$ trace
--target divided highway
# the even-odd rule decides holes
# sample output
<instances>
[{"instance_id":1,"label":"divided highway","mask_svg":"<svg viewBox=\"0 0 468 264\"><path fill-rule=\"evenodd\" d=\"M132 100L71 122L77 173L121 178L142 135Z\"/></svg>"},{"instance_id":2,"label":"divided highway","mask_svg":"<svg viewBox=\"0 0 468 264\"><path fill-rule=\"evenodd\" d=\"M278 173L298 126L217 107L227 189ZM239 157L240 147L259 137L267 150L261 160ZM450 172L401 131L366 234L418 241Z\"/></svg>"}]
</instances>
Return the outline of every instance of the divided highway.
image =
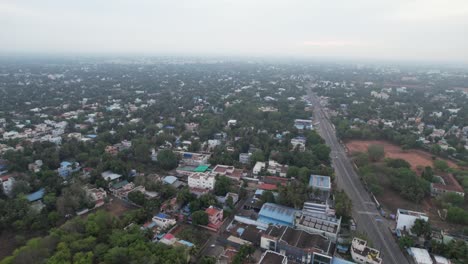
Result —
<instances>
[{"instance_id":1,"label":"divided highway","mask_svg":"<svg viewBox=\"0 0 468 264\"><path fill-rule=\"evenodd\" d=\"M369 239L373 242L373 247L380 251L384 263L407 264L408 261L395 241L385 221L383 221L375 205L367 191L365 189L359 177L356 173L343 147L339 142L336 136L334 128L330 121L325 114L319 102L318 97L309 90L308 95L314 107L314 121L319 122L317 131L325 140L327 145L331 148L332 164L335 170L337 186L345 191L353 202L353 217L356 222L358 231L365 233Z\"/></svg>"}]
</instances>

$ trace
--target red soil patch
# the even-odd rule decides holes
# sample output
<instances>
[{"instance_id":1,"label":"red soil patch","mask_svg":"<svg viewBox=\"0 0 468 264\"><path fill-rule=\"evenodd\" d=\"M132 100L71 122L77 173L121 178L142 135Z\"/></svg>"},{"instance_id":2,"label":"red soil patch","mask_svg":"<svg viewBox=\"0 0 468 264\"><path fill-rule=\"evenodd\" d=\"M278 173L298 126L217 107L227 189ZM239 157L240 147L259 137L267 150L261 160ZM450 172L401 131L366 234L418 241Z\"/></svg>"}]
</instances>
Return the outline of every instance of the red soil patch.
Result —
<instances>
[{"instance_id":1,"label":"red soil patch","mask_svg":"<svg viewBox=\"0 0 468 264\"><path fill-rule=\"evenodd\" d=\"M346 145L350 153L357 152L367 152L368 146L373 144L380 145L384 146L385 153L385 157L396 159L398 158L405 160L411 164L413 170L417 171L418 166L424 167L429 166L433 167L433 161L432 156L430 153L420 150L413 149L407 150L402 150L402 148L396 145L389 143L385 141L377 140L353 140L346 143ZM457 166L455 163L449 160L445 160L450 167L456 168Z\"/></svg>"}]
</instances>

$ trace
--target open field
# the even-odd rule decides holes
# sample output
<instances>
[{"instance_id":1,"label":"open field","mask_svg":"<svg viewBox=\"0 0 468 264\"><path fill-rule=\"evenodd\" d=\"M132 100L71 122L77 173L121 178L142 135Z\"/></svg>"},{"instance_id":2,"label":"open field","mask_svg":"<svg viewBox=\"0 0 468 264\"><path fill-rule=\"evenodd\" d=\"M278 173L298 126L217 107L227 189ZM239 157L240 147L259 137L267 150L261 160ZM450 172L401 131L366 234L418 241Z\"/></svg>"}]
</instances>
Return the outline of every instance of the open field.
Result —
<instances>
[{"instance_id":1,"label":"open field","mask_svg":"<svg viewBox=\"0 0 468 264\"><path fill-rule=\"evenodd\" d=\"M137 207L131 204L114 197L113 196L112 201L111 201L100 208L105 210L111 214L117 217L119 217L129 210L137 209Z\"/></svg>"},{"instance_id":2,"label":"open field","mask_svg":"<svg viewBox=\"0 0 468 264\"><path fill-rule=\"evenodd\" d=\"M412 149L408 150L404 150L398 146L385 141L379 140L352 140L346 143L349 153L358 152L366 152L369 145L375 144L384 146L385 153L385 157L396 159L399 158L405 160L411 164L413 170L417 172L417 167L433 166L432 154L421 150ZM446 160L450 167L458 167L455 163L449 160Z\"/></svg>"}]
</instances>

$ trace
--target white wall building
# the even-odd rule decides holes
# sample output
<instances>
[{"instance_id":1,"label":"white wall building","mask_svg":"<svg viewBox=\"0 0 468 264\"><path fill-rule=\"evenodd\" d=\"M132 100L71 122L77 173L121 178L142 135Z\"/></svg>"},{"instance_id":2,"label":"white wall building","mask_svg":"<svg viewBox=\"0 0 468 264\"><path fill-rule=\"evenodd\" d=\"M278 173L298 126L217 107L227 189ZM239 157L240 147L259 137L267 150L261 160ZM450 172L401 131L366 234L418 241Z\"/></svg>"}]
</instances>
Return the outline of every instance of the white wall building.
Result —
<instances>
[{"instance_id":1,"label":"white wall building","mask_svg":"<svg viewBox=\"0 0 468 264\"><path fill-rule=\"evenodd\" d=\"M380 257L380 253L378 250L371 248L367 246L367 241L357 238L353 238L353 239L350 250L352 258L356 263L363 264L378 264L382 263L382 259Z\"/></svg>"},{"instance_id":2,"label":"white wall building","mask_svg":"<svg viewBox=\"0 0 468 264\"><path fill-rule=\"evenodd\" d=\"M214 189L215 180L215 176L205 173L192 173L188 178L188 183L189 187L194 188L210 189L210 190Z\"/></svg>"},{"instance_id":3,"label":"white wall building","mask_svg":"<svg viewBox=\"0 0 468 264\"><path fill-rule=\"evenodd\" d=\"M409 231L413 226L415 221L418 219L421 219L427 221L429 220L428 216L425 213L413 211L402 209L398 209L397 212L396 218L397 226L396 224L396 229L405 230Z\"/></svg>"},{"instance_id":4,"label":"white wall building","mask_svg":"<svg viewBox=\"0 0 468 264\"><path fill-rule=\"evenodd\" d=\"M256 162L256 163L252 171L253 175L258 175L262 170L266 168L266 163L264 162Z\"/></svg>"}]
</instances>

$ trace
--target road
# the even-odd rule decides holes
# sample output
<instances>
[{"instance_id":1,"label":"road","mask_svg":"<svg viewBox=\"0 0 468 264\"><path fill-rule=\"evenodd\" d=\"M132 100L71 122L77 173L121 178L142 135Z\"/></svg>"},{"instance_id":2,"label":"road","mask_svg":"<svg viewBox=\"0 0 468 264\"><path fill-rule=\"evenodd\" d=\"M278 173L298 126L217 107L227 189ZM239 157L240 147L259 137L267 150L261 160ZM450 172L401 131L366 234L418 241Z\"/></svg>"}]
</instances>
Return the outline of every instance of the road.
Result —
<instances>
[{"instance_id":1,"label":"road","mask_svg":"<svg viewBox=\"0 0 468 264\"><path fill-rule=\"evenodd\" d=\"M369 239L373 242L373 247L380 250L383 263L387 263L406 264L408 261L395 241L385 221L380 221L379 213L375 205L370 196L364 187L359 177L355 171L343 147L339 142L336 136L334 128L331 122L325 114L319 102L318 97L309 90L308 95L314 107L314 116L315 122L320 122L318 125L318 131L331 149L332 160L332 164L335 170L337 186L345 191L353 202L353 217L357 224L358 231L365 233Z\"/></svg>"}]
</instances>

